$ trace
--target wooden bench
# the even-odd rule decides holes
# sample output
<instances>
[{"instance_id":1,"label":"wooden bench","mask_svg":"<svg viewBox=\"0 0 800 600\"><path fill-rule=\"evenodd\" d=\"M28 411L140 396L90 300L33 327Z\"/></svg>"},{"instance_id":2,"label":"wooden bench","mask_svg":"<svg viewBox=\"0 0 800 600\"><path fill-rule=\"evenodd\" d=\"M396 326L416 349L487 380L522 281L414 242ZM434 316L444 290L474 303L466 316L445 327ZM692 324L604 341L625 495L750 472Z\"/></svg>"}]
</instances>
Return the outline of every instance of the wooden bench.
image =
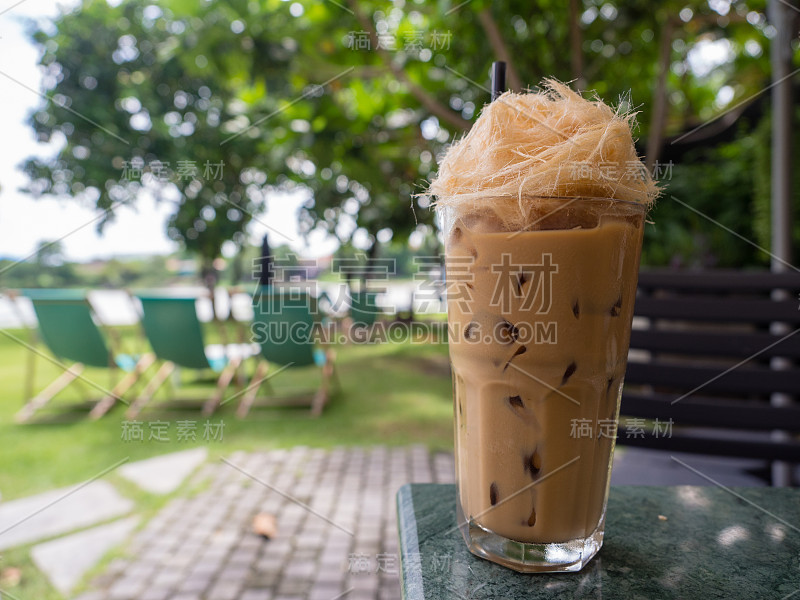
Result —
<instances>
[{"instance_id":1,"label":"wooden bench","mask_svg":"<svg viewBox=\"0 0 800 600\"><path fill-rule=\"evenodd\" d=\"M757 458L800 463L800 368L800 273L793 271L782 273L713 270L708 271L643 270L640 274L628 367L622 401L618 440L620 444L694 453ZM632 436L629 424L647 419L648 426L635 428ZM652 426L657 418L660 426Z\"/></svg>"}]
</instances>

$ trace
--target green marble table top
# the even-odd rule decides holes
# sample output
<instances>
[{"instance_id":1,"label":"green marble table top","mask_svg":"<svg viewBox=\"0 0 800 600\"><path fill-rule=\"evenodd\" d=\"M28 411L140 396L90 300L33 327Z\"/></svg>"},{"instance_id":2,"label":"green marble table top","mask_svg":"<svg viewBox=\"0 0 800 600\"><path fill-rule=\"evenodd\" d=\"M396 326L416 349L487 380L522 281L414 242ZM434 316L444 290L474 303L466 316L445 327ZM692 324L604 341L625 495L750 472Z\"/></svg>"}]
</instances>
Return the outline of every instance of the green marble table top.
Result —
<instances>
[{"instance_id":1,"label":"green marble table top","mask_svg":"<svg viewBox=\"0 0 800 600\"><path fill-rule=\"evenodd\" d=\"M520 574L470 554L456 526L455 486L435 484L411 484L403 486L397 495L403 593L406 600L582 598L643 599L751 599L800 600L800 489L779 488L659 487L624 486L611 488L604 545L597 556L580 572L557 574Z\"/></svg>"}]
</instances>

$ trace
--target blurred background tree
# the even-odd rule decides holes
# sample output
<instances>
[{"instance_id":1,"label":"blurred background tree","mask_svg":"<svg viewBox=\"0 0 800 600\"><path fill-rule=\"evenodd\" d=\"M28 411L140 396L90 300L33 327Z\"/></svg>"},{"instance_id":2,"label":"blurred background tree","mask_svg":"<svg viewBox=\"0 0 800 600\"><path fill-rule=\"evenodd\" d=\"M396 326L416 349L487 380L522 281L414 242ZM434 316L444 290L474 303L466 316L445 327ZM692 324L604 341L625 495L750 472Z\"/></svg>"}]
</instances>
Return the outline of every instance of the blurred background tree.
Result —
<instances>
[{"instance_id":1,"label":"blurred background tree","mask_svg":"<svg viewBox=\"0 0 800 600\"><path fill-rule=\"evenodd\" d=\"M167 233L201 258L205 275L214 278L214 261L226 241L242 249L248 224L262 212L272 190L299 190L307 196L299 218L303 234L321 228L376 255L380 244L403 244L414 231L419 239L434 233L428 199L415 197L436 169L436 159L447 143L467 130L488 98L488 70L492 60L507 60L511 88L535 87L543 77L553 76L638 112L640 144L647 163L663 181L667 192L652 214L643 260L650 264L744 265L765 263L766 257L750 246L734 247L722 231L671 199L673 195L747 237L768 238L768 155L767 94L759 94L769 82L769 41L775 31L764 17L765 2L716 0L596 2L592 0L437 1L328 1L232 0L225 2L126 0L113 7L104 0L85 0L80 7L33 34L44 50L41 59L48 101L30 120L41 140L63 141L55 160L29 159L30 192L73 196L107 211L99 226L112 219L117 205L134 202L144 189L175 206Z\"/></svg>"},{"instance_id":2,"label":"blurred background tree","mask_svg":"<svg viewBox=\"0 0 800 600\"><path fill-rule=\"evenodd\" d=\"M64 255L63 245L59 240L53 241L41 241L37 246L35 253L29 257L32 260L19 261L0 259L0 282L7 287L70 287L81 283L81 278L74 265L65 260Z\"/></svg>"}]
</instances>

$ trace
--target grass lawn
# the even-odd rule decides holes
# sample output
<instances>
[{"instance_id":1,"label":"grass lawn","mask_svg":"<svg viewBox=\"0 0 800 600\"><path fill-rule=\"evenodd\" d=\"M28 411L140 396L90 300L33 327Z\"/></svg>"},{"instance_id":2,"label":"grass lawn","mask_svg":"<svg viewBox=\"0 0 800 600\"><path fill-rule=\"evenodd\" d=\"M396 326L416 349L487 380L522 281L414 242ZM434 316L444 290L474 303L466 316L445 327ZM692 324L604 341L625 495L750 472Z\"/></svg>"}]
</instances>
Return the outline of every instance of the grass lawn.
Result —
<instances>
[{"instance_id":1,"label":"grass lawn","mask_svg":"<svg viewBox=\"0 0 800 600\"><path fill-rule=\"evenodd\" d=\"M22 406L26 363L30 352L8 336L0 336L0 438L3 442L3 466L0 470L0 491L3 501L86 480L124 459L134 460L203 445L208 446L212 459L240 449L265 449L297 445L320 446L422 443L433 449L452 449L452 416L451 387L446 343L415 343L409 339L375 344L349 344L336 346L337 366L342 390L334 396L321 418L311 419L306 409L253 408L246 420L235 419L236 400L228 403L209 419L211 424L223 423L221 440L203 440L206 419L201 418L196 407L177 409L158 405L165 399L166 389L139 415L144 441L124 440L131 425L125 420L123 406L118 406L102 419L92 423L85 418L86 410L71 412L57 421L20 425L13 423L13 415ZM273 380L277 393L313 387L320 379L315 368L288 369ZM182 372L178 396L206 397L213 391L213 375ZM96 396L98 392L89 387L72 386L55 398L41 414L51 416L64 413L54 410L76 403L85 389ZM40 357L36 367L37 392L61 371ZM196 441L177 440L179 420L196 421ZM85 377L106 388L110 387L108 373L99 369L86 369ZM148 440L154 421L168 422L164 441ZM119 329L129 346L145 347L133 328ZM12 329L6 333L27 340L27 332ZM214 341L214 331L209 331L208 342Z\"/></svg>"},{"instance_id":2,"label":"grass lawn","mask_svg":"<svg viewBox=\"0 0 800 600\"><path fill-rule=\"evenodd\" d=\"M119 405L96 423L86 420L87 408L76 405L87 392L92 398L101 393L87 385L74 385L57 396L46 409L36 414L49 419L19 426L12 419L23 403L25 372L31 352L8 335L27 342L29 332L11 329L0 336L0 436L3 446L0 492L4 501L88 480L124 459L132 461L203 445L208 447L212 461L238 450L266 449L299 445L326 447L353 445L422 443L433 449L452 449L452 417L451 386L446 342L417 343L407 338L374 344L348 344L335 346L341 390L335 394L321 417L313 420L306 409L253 408L245 420L235 419L236 399L224 405L207 421L214 426L222 423L222 439L203 440L206 421L195 404L178 408L164 404L169 388L165 387L139 416L144 441L125 440L132 425L124 417L124 406ZM20 569L21 579L17 585L0 582L3 597L63 600L30 559L31 544L4 551L0 557L0 576L8 566ZM183 487L166 497L145 493L112 470L102 477L135 503L143 524L174 496L196 493ZM283 394L312 389L319 383L319 371L314 368L287 369L272 380L276 393ZM214 374L183 371L177 389L176 396L204 399L214 390ZM36 358L36 391L40 391L62 371L44 358ZM117 328L127 353L147 350L136 328ZM83 376L106 389L113 385L106 370L86 369ZM178 421L196 422L195 442L178 439ZM148 440L156 421L168 424L164 441ZM83 581L102 571L111 559L126 552L123 547L111 553ZM218 330L208 327L207 343L219 342ZM247 365L248 379L255 363ZM236 339L231 331L227 339Z\"/></svg>"}]
</instances>

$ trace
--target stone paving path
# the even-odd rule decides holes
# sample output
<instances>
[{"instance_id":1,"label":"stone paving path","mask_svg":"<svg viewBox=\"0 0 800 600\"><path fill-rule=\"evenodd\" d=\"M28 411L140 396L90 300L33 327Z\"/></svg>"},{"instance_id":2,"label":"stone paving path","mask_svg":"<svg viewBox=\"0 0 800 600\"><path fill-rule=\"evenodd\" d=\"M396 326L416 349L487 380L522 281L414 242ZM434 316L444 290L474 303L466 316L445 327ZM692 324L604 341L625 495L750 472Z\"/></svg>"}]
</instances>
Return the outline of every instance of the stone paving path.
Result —
<instances>
[{"instance_id":1,"label":"stone paving path","mask_svg":"<svg viewBox=\"0 0 800 600\"><path fill-rule=\"evenodd\" d=\"M102 480L96 480L79 485L53 490L30 497L4 502L0 506L0 550L6 549L59 535L129 513L134 507L134 502L121 496L111 484Z\"/></svg>"},{"instance_id":2,"label":"stone paving path","mask_svg":"<svg viewBox=\"0 0 800 600\"><path fill-rule=\"evenodd\" d=\"M101 560L107 552L125 542L141 521L137 515L88 529L68 536L62 537L34 546L31 550L31 557L38 568L45 573L51 584L66 597L88 572Z\"/></svg>"},{"instance_id":3,"label":"stone paving path","mask_svg":"<svg viewBox=\"0 0 800 600\"><path fill-rule=\"evenodd\" d=\"M178 489L186 478L190 474L201 464L207 460L208 451L205 447L171 453L123 465L116 471L119 475L134 483L142 489L154 494L168 494Z\"/></svg>"},{"instance_id":4,"label":"stone paving path","mask_svg":"<svg viewBox=\"0 0 800 600\"><path fill-rule=\"evenodd\" d=\"M431 454L422 446L394 448L378 447L325 450L303 448L252 453L239 453L205 464L190 480L190 486L201 486L199 494L173 500L131 539L127 557L114 560L105 573L96 578L79 600L333 600L340 597L349 600L391 600L400 598L395 496L398 487L409 482L453 482L453 455ZM279 535L268 541L251 532L252 518L261 511L277 516Z\"/></svg>"}]
</instances>

